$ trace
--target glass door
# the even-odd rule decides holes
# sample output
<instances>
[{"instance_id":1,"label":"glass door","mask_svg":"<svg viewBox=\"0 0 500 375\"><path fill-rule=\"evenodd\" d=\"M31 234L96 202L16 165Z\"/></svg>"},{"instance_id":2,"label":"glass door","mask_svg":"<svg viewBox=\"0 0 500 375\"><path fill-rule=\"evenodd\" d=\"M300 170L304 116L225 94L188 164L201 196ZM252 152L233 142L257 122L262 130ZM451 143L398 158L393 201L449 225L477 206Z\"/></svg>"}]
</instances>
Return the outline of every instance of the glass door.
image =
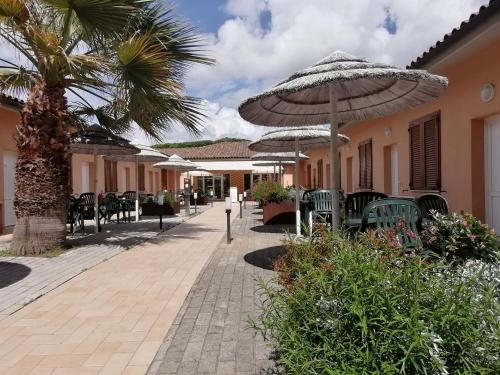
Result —
<instances>
[{"instance_id":1,"label":"glass door","mask_svg":"<svg viewBox=\"0 0 500 375\"><path fill-rule=\"evenodd\" d=\"M220 175L214 175L214 195L216 199L222 199L223 197L223 193L222 180Z\"/></svg>"}]
</instances>

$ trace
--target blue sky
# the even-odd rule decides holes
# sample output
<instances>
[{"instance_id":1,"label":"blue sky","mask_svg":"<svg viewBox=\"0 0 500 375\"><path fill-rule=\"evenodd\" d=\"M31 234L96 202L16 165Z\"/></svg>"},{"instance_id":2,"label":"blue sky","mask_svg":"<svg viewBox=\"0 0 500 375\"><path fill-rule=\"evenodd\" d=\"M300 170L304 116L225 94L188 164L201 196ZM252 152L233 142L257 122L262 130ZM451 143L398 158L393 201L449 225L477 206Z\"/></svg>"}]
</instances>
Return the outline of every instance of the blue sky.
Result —
<instances>
[{"instance_id":1,"label":"blue sky","mask_svg":"<svg viewBox=\"0 0 500 375\"><path fill-rule=\"evenodd\" d=\"M219 27L221 26L228 16L224 10L225 0L176 0L172 2L176 7L180 16L189 20L192 24L196 26L200 32L205 33L216 32Z\"/></svg>"}]
</instances>

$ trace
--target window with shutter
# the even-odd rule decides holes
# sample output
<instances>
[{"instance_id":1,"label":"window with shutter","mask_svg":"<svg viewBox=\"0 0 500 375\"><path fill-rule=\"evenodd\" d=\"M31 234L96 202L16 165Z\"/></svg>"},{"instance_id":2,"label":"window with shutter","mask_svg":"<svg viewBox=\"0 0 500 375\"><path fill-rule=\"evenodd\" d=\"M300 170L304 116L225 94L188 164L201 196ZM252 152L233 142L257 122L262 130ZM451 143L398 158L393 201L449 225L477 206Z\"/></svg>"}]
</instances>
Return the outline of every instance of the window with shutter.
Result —
<instances>
[{"instance_id":1,"label":"window with shutter","mask_svg":"<svg viewBox=\"0 0 500 375\"><path fill-rule=\"evenodd\" d=\"M146 189L145 184L145 168L144 164L139 164L138 167L138 179L139 191L143 191L143 193Z\"/></svg>"},{"instance_id":2,"label":"window with shutter","mask_svg":"<svg viewBox=\"0 0 500 375\"><path fill-rule=\"evenodd\" d=\"M318 186L319 188L323 188L324 187L323 182L323 160L321 159L317 161L317 170L318 182Z\"/></svg>"},{"instance_id":3,"label":"window with shutter","mask_svg":"<svg viewBox=\"0 0 500 375\"><path fill-rule=\"evenodd\" d=\"M409 131L410 143L410 189L415 190L441 190L440 151L440 113L435 113L414 121L410 123Z\"/></svg>"},{"instance_id":4,"label":"window with shutter","mask_svg":"<svg viewBox=\"0 0 500 375\"><path fill-rule=\"evenodd\" d=\"M359 144L358 148L359 150L359 187L362 189L373 189L373 173L372 150L372 140L370 139Z\"/></svg>"},{"instance_id":5,"label":"window with shutter","mask_svg":"<svg viewBox=\"0 0 500 375\"><path fill-rule=\"evenodd\" d=\"M105 191L108 192L117 192L118 189L117 184L117 163L118 162L114 161L105 160Z\"/></svg>"}]
</instances>

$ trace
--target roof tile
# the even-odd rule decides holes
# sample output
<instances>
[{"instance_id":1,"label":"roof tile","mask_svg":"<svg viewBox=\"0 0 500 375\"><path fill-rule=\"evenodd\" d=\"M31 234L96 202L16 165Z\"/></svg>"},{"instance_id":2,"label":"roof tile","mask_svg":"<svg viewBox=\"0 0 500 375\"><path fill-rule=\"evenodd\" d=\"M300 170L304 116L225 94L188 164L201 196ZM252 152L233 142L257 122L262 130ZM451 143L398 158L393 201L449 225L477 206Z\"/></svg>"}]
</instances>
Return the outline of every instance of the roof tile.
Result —
<instances>
[{"instance_id":1,"label":"roof tile","mask_svg":"<svg viewBox=\"0 0 500 375\"><path fill-rule=\"evenodd\" d=\"M185 159L193 160L216 159L248 159L255 153L247 148L250 141L240 141L238 142L222 142L200 147L182 148L162 148L159 150L168 155L176 154Z\"/></svg>"}]
</instances>

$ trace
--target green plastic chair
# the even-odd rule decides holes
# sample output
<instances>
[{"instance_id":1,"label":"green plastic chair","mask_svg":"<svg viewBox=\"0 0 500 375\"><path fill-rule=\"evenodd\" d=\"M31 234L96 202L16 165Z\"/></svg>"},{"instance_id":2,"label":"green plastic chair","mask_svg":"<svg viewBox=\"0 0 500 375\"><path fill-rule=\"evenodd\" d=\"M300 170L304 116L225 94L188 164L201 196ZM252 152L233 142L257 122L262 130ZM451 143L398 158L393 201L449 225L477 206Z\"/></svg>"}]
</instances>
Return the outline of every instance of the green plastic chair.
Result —
<instances>
[{"instance_id":1,"label":"green plastic chair","mask_svg":"<svg viewBox=\"0 0 500 375\"><path fill-rule=\"evenodd\" d=\"M386 194L378 192L370 191L362 191L359 192L348 194L345 200L345 214L352 216L361 216L365 208L371 202L382 199L388 198Z\"/></svg>"},{"instance_id":2,"label":"green plastic chair","mask_svg":"<svg viewBox=\"0 0 500 375\"><path fill-rule=\"evenodd\" d=\"M430 220L432 220L431 211L436 211L442 214L447 214L449 211L447 202L445 198L438 194L432 194L428 193L430 194L425 194L421 196L417 199L417 204L421 211L423 218Z\"/></svg>"},{"instance_id":3,"label":"green plastic chair","mask_svg":"<svg viewBox=\"0 0 500 375\"><path fill-rule=\"evenodd\" d=\"M309 208L312 215L313 220L319 218L326 223L329 215L331 215L332 208L331 201L331 191L327 190L315 190L310 193L309 196L310 207Z\"/></svg>"},{"instance_id":4,"label":"green plastic chair","mask_svg":"<svg viewBox=\"0 0 500 375\"><path fill-rule=\"evenodd\" d=\"M422 243L418 233L422 230L422 216L420 210L415 202L404 199L384 199L370 202L363 211L361 230L363 232L371 228L375 228L384 230L391 229L396 229L402 219L406 230L398 234L401 243L404 247L409 248L421 247ZM411 231L414 235L408 232Z\"/></svg>"}]
</instances>

